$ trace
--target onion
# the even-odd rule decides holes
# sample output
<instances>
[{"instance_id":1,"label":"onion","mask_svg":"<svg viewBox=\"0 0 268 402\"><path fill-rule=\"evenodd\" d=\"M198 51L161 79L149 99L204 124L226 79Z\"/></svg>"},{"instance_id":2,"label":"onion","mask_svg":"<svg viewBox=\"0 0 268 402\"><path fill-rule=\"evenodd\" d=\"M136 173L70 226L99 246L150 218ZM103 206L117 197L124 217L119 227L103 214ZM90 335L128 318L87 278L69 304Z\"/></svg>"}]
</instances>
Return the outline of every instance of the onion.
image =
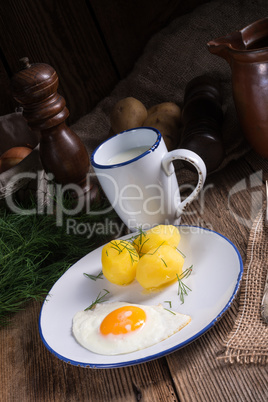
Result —
<instances>
[{"instance_id":1,"label":"onion","mask_svg":"<svg viewBox=\"0 0 268 402\"><path fill-rule=\"evenodd\" d=\"M19 163L32 152L32 148L26 147L20 146L22 147L13 147L9 149L1 155L0 160L0 173L2 173L11 168Z\"/></svg>"}]
</instances>

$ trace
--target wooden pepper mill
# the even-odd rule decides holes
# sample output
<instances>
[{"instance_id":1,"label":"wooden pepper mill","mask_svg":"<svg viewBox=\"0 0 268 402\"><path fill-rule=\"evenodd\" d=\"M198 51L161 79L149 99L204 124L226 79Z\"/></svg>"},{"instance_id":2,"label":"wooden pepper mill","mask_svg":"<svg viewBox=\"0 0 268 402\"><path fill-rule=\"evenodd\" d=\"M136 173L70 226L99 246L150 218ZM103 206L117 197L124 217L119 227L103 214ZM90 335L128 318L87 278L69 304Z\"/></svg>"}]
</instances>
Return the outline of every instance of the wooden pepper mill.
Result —
<instances>
[{"instance_id":1,"label":"wooden pepper mill","mask_svg":"<svg viewBox=\"0 0 268 402\"><path fill-rule=\"evenodd\" d=\"M87 176L89 169L89 158L88 153L84 145L76 133L75 133L66 125L65 121L69 115L65 100L57 91L59 82L57 73L50 65L42 63L30 64L27 57L20 60L22 63L22 69L14 75L11 82L13 95L16 101L22 105L23 109L23 115L27 121L30 128L34 130L40 131L41 136L40 143L40 157L44 170L48 173L53 173L55 182L63 185L70 184L75 184L80 187L84 193L90 190L87 180Z\"/></svg>"},{"instance_id":2,"label":"wooden pepper mill","mask_svg":"<svg viewBox=\"0 0 268 402\"><path fill-rule=\"evenodd\" d=\"M204 161L206 165L208 174L217 169L224 159L224 148L221 130L224 116L222 108L220 88L218 82L209 76L198 76L191 80L187 85L185 90L184 103L182 114L182 122L183 126L182 139L180 147L191 150L198 154Z\"/></svg>"}]
</instances>

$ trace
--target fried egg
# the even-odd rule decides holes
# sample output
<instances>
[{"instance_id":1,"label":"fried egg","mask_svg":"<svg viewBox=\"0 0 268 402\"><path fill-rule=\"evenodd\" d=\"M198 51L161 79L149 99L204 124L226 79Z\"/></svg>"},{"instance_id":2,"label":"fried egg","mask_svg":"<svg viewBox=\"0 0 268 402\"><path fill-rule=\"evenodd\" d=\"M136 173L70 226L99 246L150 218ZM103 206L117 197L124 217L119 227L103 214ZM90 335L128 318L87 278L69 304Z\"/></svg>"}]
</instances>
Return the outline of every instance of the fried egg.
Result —
<instances>
[{"instance_id":1,"label":"fried egg","mask_svg":"<svg viewBox=\"0 0 268 402\"><path fill-rule=\"evenodd\" d=\"M132 304L123 302L107 302L105 303L97 304L94 309L90 310L77 312L74 317L72 329L74 337L81 346L95 353L109 355L123 354L132 352L143 349L158 343L178 332L191 321L191 317L180 313L165 309L162 305L153 306L147 305Z\"/></svg>"}]
</instances>

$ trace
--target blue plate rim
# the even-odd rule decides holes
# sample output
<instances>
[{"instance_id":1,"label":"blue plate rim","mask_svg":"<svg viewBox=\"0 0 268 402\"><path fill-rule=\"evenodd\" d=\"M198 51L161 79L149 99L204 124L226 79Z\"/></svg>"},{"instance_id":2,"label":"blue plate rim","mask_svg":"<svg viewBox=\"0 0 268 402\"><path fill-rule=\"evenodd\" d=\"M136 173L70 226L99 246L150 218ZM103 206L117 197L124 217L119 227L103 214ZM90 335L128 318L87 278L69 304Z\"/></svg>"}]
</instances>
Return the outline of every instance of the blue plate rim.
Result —
<instances>
[{"instance_id":1,"label":"blue plate rim","mask_svg":"<svg viewBox=\"0 0 268 402\"><path fill-rule=\"evenodd\" d=\"M44 305L47 301L45 300L42 306L40 311L38 324L39 332L41 339L45 346L54 356L68 364L70 364L79 367L95 369L106 369L126 367L134 365L139 364L145 363L168 355L186 346L196 340L203 335L217 323L223 316L230 307L234 300L237 293L239 289L243 273L243 263L242 258L238 249L231 240L222 234L211 229L205 228L199 226L191 225L176 225L179 227L195 228L199 229L213 233L225 239L234 249L238 257L239 263L239 272L236 283L235 287L231 296L228 301L224 307L215 318L200 331L191 337L169 349L166 349L160 352L143 358L126 361L122 362L103 364L95 364L79 362L69 359L63 356L50 347L44 338L42 331L41 324L41 318ZM57 279L60 280L61 278Z\"/></svg>"}]
</instances>

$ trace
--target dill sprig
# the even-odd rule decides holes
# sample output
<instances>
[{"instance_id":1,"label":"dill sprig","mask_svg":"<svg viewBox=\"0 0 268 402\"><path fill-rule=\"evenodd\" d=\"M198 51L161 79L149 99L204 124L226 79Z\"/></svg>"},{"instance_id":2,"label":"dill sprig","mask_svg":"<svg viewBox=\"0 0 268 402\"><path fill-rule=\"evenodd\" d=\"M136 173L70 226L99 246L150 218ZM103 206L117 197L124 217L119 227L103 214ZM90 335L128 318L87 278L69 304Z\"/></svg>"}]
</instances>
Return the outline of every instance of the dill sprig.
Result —
<instances>
[{"instance_id":1,"label":"dill sprig","mask_svg":"<svg viewBox=\"0 0 268 402\"><path fill-rule=\"evenodd\" d=\"M160 244L157 248L155 248L153 252L147 252L146 254L150 255L154 255L163 244L165 244L165 241L164 241L161 243ZM164 263L164 260L163 261Z\"/></svg>"},{"instance_id":2,"label":"dill sprig","mask_svg":"<svg viewBox=\"0 0 268 402\"><path fill-rule=\"evenodd\" d=\"M169 309L165 308L163 309L169 312L174 315L176 315L176 313Z\"/></svg>"},{"instance_id":3,"label":"dill sprig","mask_svg":"<svg viewBox=\"0 0 268 402\"><path fill-rule=\"evenodd\" d=\"M141 228L143 227L139 227L138 229L137 227L138 234L129 238L129 241L133 242L134 241L139 238L139 244L142 244L143 236L145 237L146 236L146 232Z\"/></svg>"},{"instance_id":4,"label":"dill sprig","mask_svg":"<svg viewBox=\"0 0 268 402\"><path fill-rule=\"evenodd\" d=\"M169 304L169 308L171 309L172 308L172 304L171 301L164 301L164 302Z\"/></svg>"},{"instance_id":5,"label":"dill sprig","mask_svg":"<svg viewBox=\"0 0 268 402\"><path fill-rule=\"evenodd\" d=\"M182 272L183 273L179 276L177 273L178 285L178 294L180 297L181 302L183 305L184 301L184 296L187 296L189 291L191 291L191 290L183 281L183 279L185 279L189 277L192 272L193 265Z\"/></svg>"},{"instance_id":6,"label":"dill sprig","mask_svg":"<svg viewBox=\"0 0 268 402\"><path fill-rule=\"evenodd\" d=\"M140 227L137 229L139 233L137 235L133 236L128 240L132 242L132 243L138 239L138 244L139 248L138 252L140 256L144 255L145 253L142 252L142 248L143 248L145 243L150 239L148 238L144 240L144 239L147 235L147 233Z\"/></svg>"},{"instance_id":7,"label":"dill sprig","mask_svg":"<svg viewBox=\"0 0 268 402\"><path fill-rule=\"evenodd\" d=\"M139 253L140 255L145 254L142 251L142 249L146 243L149 239L150 238L145 239L145 241L144 238L146 238L147 234L147 233L142 230L142 228L140 228L139 231L140 232L138 236L135 237L139 239L138 244L140 245L139 249Z\"/></svg>"},{"instance_id":8,"label":"dill sprig","mask_svg":"<svg viewBox=\"0 0 268 402\"><path fill-rule=\"evenodd\" d=\"M84 276L85 276L92 280L96 281L98 279L103 279L103 273L101 270L98 275L93 275L85 273L84 272Z\"/></svg>"},{"instance_id":9,"label":"dill sprig","mask_svg":"<svg viewBox=\"0 0 268 402\"><path fill-rule=\"evenodd\" d=\"M104 299L106 295L110 293L108 290L104 289L103 289L105 292L102 296L100 291L97 297L84 311L86 311L92 309L96 304L101 303L105 301Z\"/></svg>"},{"instance_id":10,"label":"dill sprig","mask_svg":"<svg viewBox=\"0 0 268 402\"><path fill-rule=\"evenodd\" d=\"M139 249L139 255L141 256L145 254L142 250L144 246L149 239L148 237L146 240L144 240L142 244L140 242L141 246Z\"/></svg>"},{"instance_id":11,"label":"dill sprig","mask_svg":"<svg viewBox=\"0 0 268 402\"><path fill-rule=\"evenodd\" d=\"M180 249L176 248L179 253L180 253L185 260L186 256Z\"/></svg>"},{"instance_id":12,"label":"dill sprig","mask_svg":"<svg viewBox=\"0 0 268 402\"><path fill-rule=\"evenodd\" d=\"M137 262L139 258L136 250L129 241L123 240L122 240L118 242L114 241L111 241L111 248L112 248L119 252L117 253L119 254L125 250L128 252L132 263Z\"/></svg>"}]
</instances>

